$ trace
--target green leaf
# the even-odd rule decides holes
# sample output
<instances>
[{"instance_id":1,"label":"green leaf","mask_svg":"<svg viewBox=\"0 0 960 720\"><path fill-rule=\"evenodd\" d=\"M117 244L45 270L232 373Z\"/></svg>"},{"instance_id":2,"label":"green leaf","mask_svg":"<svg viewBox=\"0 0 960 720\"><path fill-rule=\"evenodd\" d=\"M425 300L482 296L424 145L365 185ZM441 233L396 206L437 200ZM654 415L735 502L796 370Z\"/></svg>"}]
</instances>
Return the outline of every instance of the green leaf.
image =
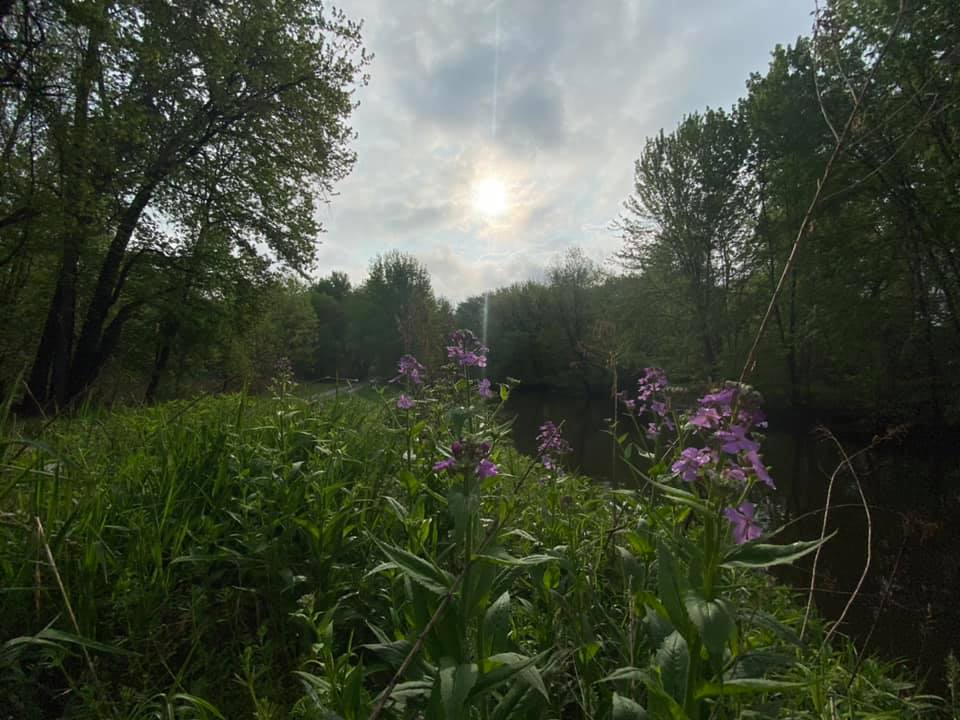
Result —
<instances>
[{"instance_id":1,"label":"green leaf","mask_svg":"<svg viewBox=\"0 0 960 720\"><path fill-rule=\"evenodd\" d=\"M510 392L506 384L501 384L499 392L500 398L502 402L506 402L509 398Z\"/></svg>"},{"instance_id":2,"label":"green leaf","mask_svg":"<svg viewBox=\"0 0 960 720\"><path fill-rule=\"evenodd\" d=\"M358 646L371 651L381 658L391 667L395 669L399 668L406 658L412 646L411 642L406 639L387 643L371 643Z\"/></svg>"},{"instance_id":3,"label":"green leaf","mask_svg":"<svg viewBox=\"0 0 960 720\"><path fill-rule=\"evenodd\" d=\"M459 489L454 489L447 495L448 510L454 522L455 534L457 541L462 543L468 527L470 517L479 513L480 499L479 495L472 493L466 497Z\"/></svg>"},{"instance_id":4,"label":"green leaf","mask_svg":"<svg viewBox=\"0 0 960 720\"><path fill-rule=\"evenodd\" d=\"M616 545L616 549L621 559L624 576L636 582L631 586L635 588L641 586L640 584L644 578L644 573L643 568L634 555L626 548L620 545Z\"/></svg>"},{"instance_id":5,"label":"green leaf","mask_svg":"<svg viewBox=\"0 0 960 720\"><path fill-rule=\"evenodd\" d=\"M405 522L409 514L406 508L396 499L390 496L384 496L383 498L393 513L401 523Z\"/></svg>"},{"instance_id":6,"label":"green leaf","mask_svg":"<svg viewBox=\"0 0 960 720\"><path fill-rule=\"evenodd\" d=\"M404 702L408 699L428 697L433 689L433 680L416 680L397 684L391 693L390 698L396 701Z\"/></svg>"},{"instance_id":7,"label":"green leaf","mask_svg":"<svg viewBox=\"0 0 960 720\"><path fill-rule=\"evenodd\" d=\"M414 495L419 487L420 483L416 476L408 470L404 469L397 473L397 478L403 485L410 495Z\"/></svg>"},{"instance_id":8,"label":"green leaf","mask_svg":"<svg viewBox=\"0 0 960 720\"><path fill-rule=\"evenodd\" d=\"M795 542L787 545L775 545L749 542L742 545L736 546L727 552L721 564L722 567L733 568L737 567L748 568L761 568L791 563L800 558L812 552L835 536L837 531L821 540Z\"/></svg>"},{"instance_id":9,"label":"green leaf","mask_svg":"<svg viewBox=\"0 0 960 720\"><path fill-rule=\"evenodd\" d=\"M534 554L526 556L522 558L515 558L505 551L495 553L474 555L475 559L481 559L494 563L507 566L531 566L540 565L552 561L557 561L558 558L550 555L542 554Z\"/></svg>"},{"instance_id":10,"label":"green leaf","mask_svg":"<svg viewBox=\"0 0 960 720\"><path fill-rule=\"evenodd\" d=\"M676 629L684 629L688 627L689 623L682 601L682 594L681 579L676 566L675 560L666 544L661 541L657 547L657 576L659 598L667 612L670 619Z\"/></svg>"},{"instance_id":11,"label":"green leaf","mask_svg":"<svg viewBox=\"0 0 960 720\"><path fill-rule=\"evenodd\" d=\"M710 512L705 503L696 495L685 490L652 480L649 480L651 484L659 489L666 496L675 503L687 506L702 512Z\"/></svg>"},{"instance_id":12,"label":"green leaf","mask_svg":"<svg viewBox=\"0 0 960 720\"><path fill-rule=\"evenodd\" d=\"M488 603L492 589L500 572L498 566L488 562L475 561L462 587L461 598L462 605L461 612L465 618L470 618Z\"/></svg>"},{"instance_id":13,"label":"green leaf","mask_svg":"<svg viewBox=\"0 0 960 720\"><path fill-rule=\"evenodd\" d=\"M428 561L400 548L376 541L382 551L394 566L402 571L411 579L436 594L445 594L452 585L454 579L451 574L437 567ZM377 571L384 569L384 564L374 570Z\"/></svg>"},{"instance_id":14,"label":"green leaf","mask_svg":"<svg viewBox=\"0 0 960 720\"><path fill-rule=\"evenodd\" d=\"M534 657L528 657L518 653L509 652L496 654L487 658L484 664L485 672L479 678L470 695L471 700L497 688L547 656L549 650ZM533 680L534 684L540 676L538 671ZM531 680L531 675L524 675L524 679ZM542 686L542 678L539 682ZM491 666L488 670L487 664Z\"/></svg>"},{"instance_id":15,"label":"green leaf","mask_svg":"<svg viewBox=\"0 0 960 720\"><path fill-rule=\"evenodd\" d=\"M645 720L647 716L646 710L640 705L634 701L619 694L614 691L612 703L612 720Z\"/></svg>"},{"instance_id":16,"label":"green leaf","mask_svg":"<svg viewBox=\"0 0 960 720\"><path fill-rule=\"evenodd\" d=\"M643 622L646 627L651 643L651 647L659 647L663 642L675 629L668 619L655 610L652 606L647 605L646 612Z\"/></svg>"},{"instance_id":17,"label":"green leaf","mask_svg":"<svg viewBox=\"0 0 960 720\"><path fill-rule=\"evenodd\" d=\"M803 686L802 683L780 681L757 678L743 678L730 680L722 684L712 683L706 683L699 688L696 693L696 699L713 697L755 694L769 692L781 692L795 690Z\"/></svg>"},{"instance_id":18,"label":"green leaf","mask_svg":"<svg viewBox=\"0 0 960 720\"><path fill-rule=\"evenodd\" d=\"M722 657L724 649L728 640L733 633L735 626L728 604L722 599L707 600L696 591L691 590L686 594L685 603L688 615L693 624L699 632L704 645L713 657Z\"/></svg>"},{"instance_id":19,"label":"green leaf","mask_svg":"<svg viewBox=\"0 0 960 720\"><path fill-rule=\"evenodd\" d=\"M508 646L508 636L510 628L511 602L509 591L505 591L495 600L486 611L483 621L483 630L485 644L484 655L489 655L506 650Z\"/></svg>"},{"instance_id":20,"label":"green leaf","mask_svg":"<svg viewBox=\"0 0 960 720\"><path fill-rule=\"evenodd\" d=\"M780 620L770 613L758 610L743 608L738 613L738 618L747 625L753 627L761 628L771 633L776 637L784 641L797 646L803 645L799 635L795 630L783 624Z\"/></svg>"},{"instance_id":21,"label":"green leaf","mask_svg":"<svg viewBox=\"0 0 960 720\"><path fill-rule=\"evenodd\" d=\"M477 680L478 674L477 664L472 663L455 665L451 664L442 668L439 673L440 691L445 717L451 720L463 717L467 699Z\"/></svg>"},{"instance_id":22,"label":"green leaf","mask_svg":"<svg viewBox=\"0 0 960 720\"><path fill-rule=\"evenodd\" d=\"M28 642L34 639L59 643L65 643L84 647L90 650L116 655L133 657L139 654L130 651L118 648L92 640L83 637L72 633L61 631L51 627L47 627L31 638L20 638Z\"/></svg>"},{"instance_id":23,"label":"green leaf","mask_svg":"<svg viewBox=\"0 0 960 720\"><path fill-rule=\"evenodd\" d=\"M687 642L679 632L675 631L664 640L664 642L655 654L655 664L660 669L664 690L679 703L683 704L686 695L690 657Z\"/></svg>"},{"instance_id":24,"label":"green leaf","mask_svg":"<svg viewBox=\"0 0 960 720\"><path fill-rule=\"evenodd\" d=\"M171 699L191 706L202 711L200 717L205 717L204 713L208 713L217 718L224 720L224 717L218 709L210 702L202 698L186 693L175 693Z\"/></svg>"},{"instance_id":25,"label":"green leaf","mask_svg":"<svg viewBox=\"0 0 960 720\"><path fill-rule=\"evenodd\" d=\"M619 668L596 682L612 682L627 681L632 682L639 681L646 682L652 678L648 670L627 666Z\"/></svg>"}]
</instances>

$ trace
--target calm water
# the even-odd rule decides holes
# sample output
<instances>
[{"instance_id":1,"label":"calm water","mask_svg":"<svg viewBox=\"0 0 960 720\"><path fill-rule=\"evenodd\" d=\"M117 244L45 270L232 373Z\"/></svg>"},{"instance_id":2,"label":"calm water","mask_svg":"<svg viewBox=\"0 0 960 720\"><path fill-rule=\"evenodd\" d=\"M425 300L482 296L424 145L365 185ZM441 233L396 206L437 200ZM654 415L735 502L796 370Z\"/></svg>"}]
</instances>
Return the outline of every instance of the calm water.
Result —
<instances>
[{"instance_id":1,"label":"calm water","mask_svg":"<svg viewBox=\"0 0 960 720\"><path fill-rule=\"evenodd\" d=\"M960 656L960 532L956 518L960 509L960 435L919 436L916 432L857 457L855 465L871 509L873 523L872 564L866 584L848 613L842 630L869 650L927 676L927 687L934 692L944 690L943 660L951 650ZM782 536L784 541L818 537L828 482L839 458L831 443L818 439L813 432L819 421L830 427L829 418L803 417L795 413L772 413L763 455L779 487L767 515L774 526L797 520ZM574 448L568 464L597 479L618 484L629 484L629 473L612 458L610 436L604 432L612 410L608 400L549 393L514 393L509 406L516 417L513 436L520 450L533 454L537 427L546 419L564 423L564 434ZM862 573L866 557L866 523L858 492L849 474L844 472L836 481L828 528L840 531L821 554L816 601L823 616L837 619ZM807 592L810 562L778 574L782 581ZM837 433L849 453L869 444L871 437Z\"/></svg>"}]
</instances>

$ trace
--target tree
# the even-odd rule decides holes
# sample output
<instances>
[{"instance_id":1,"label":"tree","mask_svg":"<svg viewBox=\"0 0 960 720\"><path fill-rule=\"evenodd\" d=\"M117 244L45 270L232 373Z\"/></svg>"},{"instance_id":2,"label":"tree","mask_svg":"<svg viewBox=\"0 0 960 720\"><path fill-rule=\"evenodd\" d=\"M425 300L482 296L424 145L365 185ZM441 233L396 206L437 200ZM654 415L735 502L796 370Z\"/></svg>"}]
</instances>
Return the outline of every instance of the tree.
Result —
<instances>
[{"instance_id":1,"label":"tree","mask_svg":"<svg viewBox=\"0 0 960 720\"><path fill-rule=\"evenodd\" d=\"M722 323L745 275L744 242L750 228L748 187L743 180L748 143L744 125L737 115L709 109L703 116L696 113L685 118L675 131L648 140L635 166L635 194L625 202L625 212L619 223L625 244L617 257L630 270L642 270L656 264L664 264L682 277L684 298L691 305L695 327L691 329L699 337L703 362L708 371L714 369L720 359L725 334L729 329Z\"/></svg>"},{"instance_id":2,"label":"tree","mask_svg":"<svg viewBox=\"0 0 960 720\"><path fill-rule=\"evenodd\" d=\"M374 373L386 375L394 371L398 358L404 354L412 354L428 365L438 363L441 357L438 350L449 324L449 306L441 306L434 295L428 269L413 256L397 251L391 251L375 258L371 264L369 274L362 291L375 312L365 320L372 326L367 336L369 357L374 361Z\"/></svg>"},{"instance_id":3,"label":"tree","mask_svg":"<svg viewBox=\"0 0 960 720\"><path fill-rule=\"evenodd\" d=\"M150 257L177 262L203 237L229 246L228 258L253 254L298 271L312 262L317 228L312 209L352 167L347 120L352 109L351 89L360 82L367 59L360 48L359 26L314 0L247 0L224 4L189 0L137 3L97 0L82 4L49 4L36 1L19 4L3 22L20 22L24 12L42 29L43 43L34 52L35 84L56 90L35 102L28 87L3 94L3 116L15 116L24 106L36 133L31 143L15 139L15 145L30 161L17 165L20 180L4 207L32 206L38 192L58 199L42 212L42 238L36 242L57 268L47 280L50 296L29 379L30 397L39 405L63 405L88 388L117 347L124 325L152 302L182 286L180 282L131 290ZM35 190L22 178L28 167L56 167ZM16 240L4 233L2 248L16 247Z\"/></svg>"},{"instance_id":4,"label":"tree","mask_svg":"<svg viewBox=\"0 0 960 720\"><path fill-rule=\"evenodd\" d=\"M596 290L602 282L603 274L593 261L578 246L569 249L564 255L548 272L549 286L555 314L565 339L566 353L570 358L570 368L589 392L591 368L595 363L589 343L595 324L600 317Z\"/></svg>"}]
</instances>

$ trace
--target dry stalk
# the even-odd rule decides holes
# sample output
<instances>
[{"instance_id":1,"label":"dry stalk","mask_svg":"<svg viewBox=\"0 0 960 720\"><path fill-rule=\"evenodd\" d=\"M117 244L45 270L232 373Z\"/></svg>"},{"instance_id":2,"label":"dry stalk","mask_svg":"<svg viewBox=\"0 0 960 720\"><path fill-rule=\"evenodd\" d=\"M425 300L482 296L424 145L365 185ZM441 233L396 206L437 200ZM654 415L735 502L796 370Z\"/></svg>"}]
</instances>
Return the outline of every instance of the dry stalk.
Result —
<instances>
[{"instance_id":1,"label":"dry stalk","mask_svg":"<svg viewBox=\"0 0 960 720\"><path fill-rule=\"evenodd\" d=\"M68 616L77 635L82 636L78 622L59 572L58 567L46 537L42 523L38 515L34 517L39 539L42 544L51 567L66 608ZM80 646L95 684L99 686L100 684L93 662L85 645Z\"/></svg>"},{"instance_id":2,"label":"dry stalk","mask_svg":"<svg viewBox=\"0 0 960 720\"><path fill-rule=\"evenodd\" d=\"M826 536L829 513L832 507L831 502L832 493L835 482L841 471L845 468L851 473L859 493L861 504L844 504L835 507L846 507L857 506L863 508L867 523L867 555L864 569L856 586L837 621L833 624L825 639L825 643L831 639L837 628L841 624L860 591L868 573L872 559L872 539L873 529L871 507L867 500L858 476L853 466L854 459L885 442L901 437L906 430L905 426L890 427L884 434L875 436L869 444L851 455L847 453L831 431L822 426L816 429L821 436L833 442L841 455L841 461L836 467L831 475L824 508L820 537L820 543L814 554L804 618L799 637L803 638L811 613L816 585L818 563Z\"/></svg>"},{"instance_id":3,"label":"dry stalk","mask_svg":"<svg viewBox=\"0 0 960 720\"><path fill-rule=\"evenodd\" d=\"M841 466L845 466L851 475L855 483L863 505L867 526L866 549L866 557L864 567L860 577L855 587L837 620L831 626L824 639L824 644L828 644L838 628L843 622L850 608L854 603L866 580L872 563L872 550L873 524L868 502L864 493L859 477L854 468L851 459L833 433L824 427L823 431L827 438L831 440L836 447L842 458ZM809 614L811 595L808 599L807 614ZM875 443L871 443L867 449L873 447Z\"/></svg>"}]
</instances>

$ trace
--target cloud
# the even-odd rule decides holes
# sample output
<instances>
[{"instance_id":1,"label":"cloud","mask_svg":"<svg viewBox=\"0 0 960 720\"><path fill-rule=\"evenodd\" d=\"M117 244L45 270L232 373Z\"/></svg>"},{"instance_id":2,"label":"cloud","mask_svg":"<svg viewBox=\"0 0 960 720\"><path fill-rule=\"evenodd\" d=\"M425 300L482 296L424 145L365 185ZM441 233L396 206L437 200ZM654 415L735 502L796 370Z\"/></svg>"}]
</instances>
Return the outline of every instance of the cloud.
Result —
<instances>
[{"instance_id":1,"label":"cloud","mask_svg":"<svg viewBox=\"0 0 960 720\"><path fill-rule=\"evenodd\" d=\"M764 70L774 44L792 42L809 27L809 0L659 3L648 0L606 0L595 4L570 0L342 0L338 4L353 18L365 18L364 42L375 55L369 86L358 91L360 104L352 121L358 133L356 167L318 217L328 230L319 253L318 274L341 268L360 281L371 256L395 247L418 256L431 271L435 288L453 301L540 273L563 249L580 244L593 259L609 257L620 244L609 226L632 189L632 166L647 136L675 126L684 114L708 106L730 106L742 94L749 72ZM498 177L509 189L510 210L499 219L482 218L471 206L472 186L486 177Z\"/></svg>"}]
</instances>

